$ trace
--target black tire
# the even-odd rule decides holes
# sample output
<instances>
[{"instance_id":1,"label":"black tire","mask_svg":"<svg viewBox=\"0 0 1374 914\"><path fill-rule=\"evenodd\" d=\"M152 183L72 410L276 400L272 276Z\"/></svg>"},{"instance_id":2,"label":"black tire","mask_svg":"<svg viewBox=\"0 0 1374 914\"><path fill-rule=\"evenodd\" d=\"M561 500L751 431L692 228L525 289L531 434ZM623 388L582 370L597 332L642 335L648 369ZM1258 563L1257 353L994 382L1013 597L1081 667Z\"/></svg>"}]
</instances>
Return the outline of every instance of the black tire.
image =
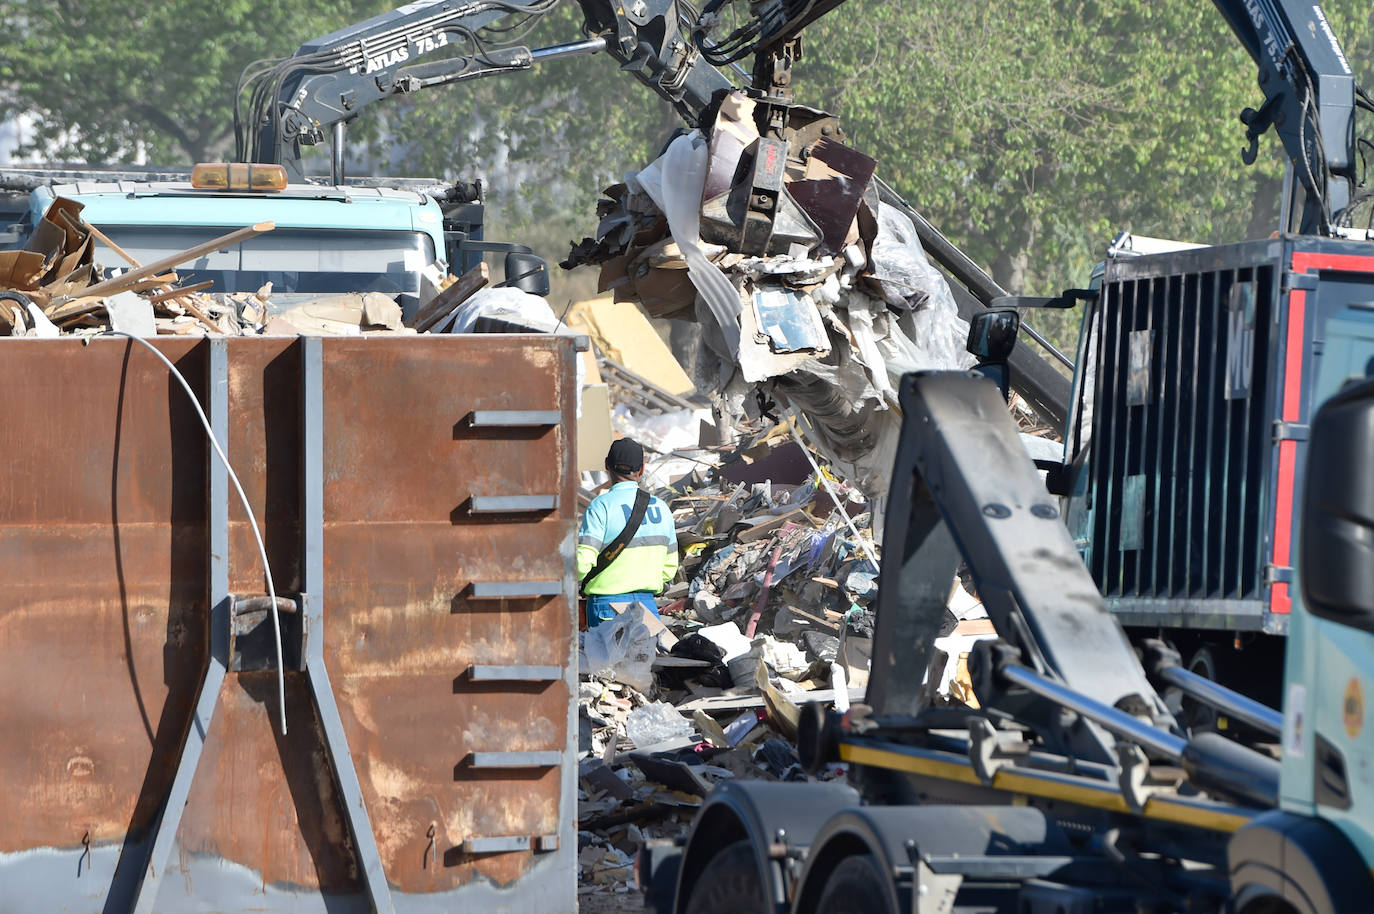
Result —
<instances>
[{"instance_id":1,"label":"black tire","mask_svg":"<svg viewBox=\"0 0 1374 914\"><path fill-rule=\"evenodd\" d=\"M750 842L743 840L727 846L712 858L698 877L686 908L687 914L723 914L729 912L743 914L771 914L772 907L767 898L762 875L759 871L755 854Z\"/></svg>"},{"instance_id":2,"label":"black tire","mask_svg":"<svg viewBox=\"0 0 1374 914\"><path fill-rule=\"evenodd\" d=\"M817 914L897 914L885 889L891 878L882 871L875 857L870 854L861 854L846 858L840 863L827 879L817 907Z\"/></svg>"},{"instance_id":3,"label":"black tire","mask_svg":"<svg viewBox=\"0 0 1374 914\"><path fill-rule=\"evenodd\" d=\"M1190 733L1216 732L1218 728L1218 713L1215 708L1195 700L1185 695L1182 701L1182 710L1184 722ZM1214 682L1220 682L1220 669L1212 647L1204 646L1198 649L1187 662L1186 670Z\"/></svg>"},{"instance_id":4,"label":"black tire","mask_svg":"<svg viewBox=\"0 0 1374 914\"><path fill-rule=\"evenodd\" d=\"M1266 894L1244 903L1239 910L1239 914L1300 914L1291 904L1277 896Z\"/></svg>"}]
</instances>

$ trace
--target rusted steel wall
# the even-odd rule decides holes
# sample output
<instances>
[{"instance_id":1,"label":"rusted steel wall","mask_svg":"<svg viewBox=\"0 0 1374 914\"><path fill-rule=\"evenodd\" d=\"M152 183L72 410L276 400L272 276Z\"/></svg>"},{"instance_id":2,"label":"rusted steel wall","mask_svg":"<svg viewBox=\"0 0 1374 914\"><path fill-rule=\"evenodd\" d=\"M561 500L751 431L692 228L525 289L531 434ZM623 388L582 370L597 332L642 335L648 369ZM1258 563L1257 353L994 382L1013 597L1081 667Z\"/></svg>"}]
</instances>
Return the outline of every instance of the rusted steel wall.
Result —
<instances>
[{"instance_id":1,"label":"rusted steel wall","mask_svg":"<svg viewBox=\"0 0 1374 914\"><path fill-rule=\"evenodd\" d=\"M395 910L443 910L476 902L484 910L575 910L575 664L571 564L575 517L575 393L573 343L566 337L329 338L322 341L324 414L324 595L324 655ZM152 355L125 341L15 341L0 343L0 375L9 394L0 436L0 628L0 885L23 887L9 898L50 899L54 909L105 910L131 892L130 874L158 805L167 794L208 654L207 444L183 393ZM361 896L360 868L303 673L286 674L288 736L277 733L276 674L256 671L225 678L177 834L177 850L157 890L158 909L295 910L353 909ZM230 457L263 529L278 593L296 593L302 585L301 358L298 340L228 339ZM230 506L230 592L265 593L260 560L237 499ZM473 599L473 582L561 580L563 596L493 601ZM208 342L157 341L205 401ZM473 410L558 410L557 426L487 429L471 427ZM552 511L473 515L472 496L558 495ZM557 667L562 673L552 682L473 682L472 664ZM471 753L551 751L564 763L532 768L474 768ZM464 841L511 836L557 836L557 849L466 854Z\"/></svg>"},{"instance_id":2,"label":"rusted steel wall","mask_svg":"<svg viewBox=\"0 0 1374 914\"><path fill-rule=\"evenodd\" d=\"M181 733L207 653L206 448L193 410L162 364L113 342L83 348L78 341L8 340L0 348L0 388L6 391L0 428L0 749L0 854L44 846L79 847L82 841L117 841L145 826L170 781ZM203 389L206 353L191 342L162 343L161 349L195 385Z\"/></svg>"}]
</instances>

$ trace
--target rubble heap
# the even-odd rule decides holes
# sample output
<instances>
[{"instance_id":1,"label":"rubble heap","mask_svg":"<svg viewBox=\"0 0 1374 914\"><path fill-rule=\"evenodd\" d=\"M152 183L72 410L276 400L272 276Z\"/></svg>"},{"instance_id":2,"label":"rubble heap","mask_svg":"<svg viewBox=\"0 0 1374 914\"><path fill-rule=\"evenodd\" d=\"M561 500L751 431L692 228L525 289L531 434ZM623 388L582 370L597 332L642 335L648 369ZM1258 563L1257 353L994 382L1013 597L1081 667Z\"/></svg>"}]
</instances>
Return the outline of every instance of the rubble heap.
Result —
<instances>
[{"instance_id":1,"label":"rubble heap","mask_svg":"<svg viewBox=\"0 0 1374 914\"><path fill-rule=\"evenodd\" d=\"M797 443L779 430L722 460L720 468L702 468L657 491L673 511L682 561L679 578L657 599L657 615L635 604L618 607L619 615L581 635L579 857L582 893L627 891L634 854L649 839L682 835L709 788L727 779L828 780L845 774L841 765L806 772L795 746L803 706L818 703L844 710L863 697L872 652L880 552L872 537L870 504L860 490L823 469L817 474ZM949 633L935 644L942 658L929 683L933 702L973 702L965 659L972 641L992 634L980 603L956 583L951 591Z\"/></svg>"},{"instance_id":2,"label":"rubble heap","mask_svg":"<svg viewBox=\"0 0 1374 914\"><path fill-rule=\"evenodd\" d=\"M703 327L692 370L698 390L710 392L724 416L736 422L757 419L779 401L809 418L814 446L870 497L882 500L900 423L894 388L900 375L912 370L967 367L966 330L944 276L928 262L907 215L879 200L872 159L844 145L836 120L823 112L793 106L790 149L801 154L786 159L785 188L775 199L740 198L749 191L764 146L754 121L754 100L736 91L723 100L710 130L678 136L658 160L605 192L596 236L575 245L564 267L599 263L601 289L612 291L617 301L638 301L651 316L698 321ZM773 219L758 220L750 206L772 211Z\"/></svg>"}]
</instances>

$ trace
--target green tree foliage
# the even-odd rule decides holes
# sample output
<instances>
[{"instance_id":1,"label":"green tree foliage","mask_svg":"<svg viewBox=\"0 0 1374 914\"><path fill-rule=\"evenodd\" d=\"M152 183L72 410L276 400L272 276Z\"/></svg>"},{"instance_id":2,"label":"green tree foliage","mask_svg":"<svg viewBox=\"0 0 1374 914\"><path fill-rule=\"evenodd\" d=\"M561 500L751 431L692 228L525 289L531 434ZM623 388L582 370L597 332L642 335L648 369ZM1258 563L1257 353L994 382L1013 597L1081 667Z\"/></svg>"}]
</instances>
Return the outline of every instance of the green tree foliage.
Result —
<instances>
[{"instance_id":1,"label":"green tree foliage","mask_svg":"<svg viewBox=\"0 0 1374 914\"><path fill-rule=\"evenodd\" d=\"M809 28L794 87L798 100L839 114L854 146L878 159L880 173L1011 291L1038 295L1082 284L1117 230L1213 243L1262 236L1275 227L1283 154L1273 135L1263 138L1260 162L1244 166L1239 110L1262 102L1254 66L1211 3L1182 0L1116 4L1095 0L927 0L899 3L853 0ZM0 87L13 87L11 109L41 112L43 140L62 139L64 154L93 161L125 159L141 146L151 161L180 162L223 155L229 147L231 92L241 69L256 58L287 54L301 43L391 7L385 0L326 3L321 0L172 0L154 13L111 0L0 0ZM649 162L678 123L669 108L603 54L418 93L366 109L349 135L394 173L486 180L489 190L489 235L520 236L552 261L565 255L569 240L595 231L594 201L601 189ZM1367 0L1326 0L1324 7L1364 83L1374 85L1374 9ZM524 38L531 47L581 38L581 10L568 1ZM1072 339L1076 317L1069 313L1049 329L1062 342Z\"/></svg>"},{"instance_id":2,"label":"green tree foliage","mask_svg":"<svg viewBox=\"0 0 1374 914\"><path fill-rule=\"evenodd\" d=\"M154 163L173 164L227 157L232 151L232 93L242 68L255 59L290 54L302 41L391 7L385 0L274 0L165 0L161 3L130 3L119 0L0 0L0 86L11 90L0 95L0 116L24 112L38 115L37 133L29 144L40 153L52 148L58 157L95 163L128 162L141 153Z\"/></svg>"},{"instance_id":3,"label":"green tree foliage","mask_svg":"<svg viewBox=\"0 0 1374 914\"><path fill-rule=\"evenodd\" d=\"M824 20L806 36L817 51L801 79L823 87L821 105L840 114L855 145L877 158L886 177L1011 291L1045 295L1083 283L1118 230L1211 243L1267 235L1277 224L1277 193L1283 169L1281 150L1272 134L1264 140L1265 155L1251 168L1242 163L1243 128L1236 117L1242 107L1261 103L1254 65L1213 5L1185 0L1132 4L1003 0L985 5L953 2L865 5L864 16ZM1370 75L1371 22L1366 0L1340 0L1326 5L1338 35L1349 35L1357 71ZM1053 334L1066 341L1076 317L1064 316ZM1054 314L1036 318L1056 324Z\"/></svg>"}]
</instances>

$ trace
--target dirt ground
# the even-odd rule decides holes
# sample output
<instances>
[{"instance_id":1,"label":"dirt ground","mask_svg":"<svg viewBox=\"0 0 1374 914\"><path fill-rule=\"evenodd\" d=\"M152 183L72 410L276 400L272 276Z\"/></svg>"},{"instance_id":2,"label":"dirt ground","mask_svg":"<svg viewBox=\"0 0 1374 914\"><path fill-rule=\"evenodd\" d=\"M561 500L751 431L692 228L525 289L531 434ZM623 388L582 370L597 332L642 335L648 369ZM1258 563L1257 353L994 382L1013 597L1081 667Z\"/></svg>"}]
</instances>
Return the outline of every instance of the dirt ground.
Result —
<instances>
[{"instance_id":1,"label":"dirt ground","mask_svg":"<svg viewBox=\"0 0 1374 914\"><path fill-rule=\"evenodd\" d=\"M614 894L603 892L595 892L579 893L579 913L584 914L640 914L644 913L643 897L637 890L622 894Z\"/></svg>"}]
</instances>

